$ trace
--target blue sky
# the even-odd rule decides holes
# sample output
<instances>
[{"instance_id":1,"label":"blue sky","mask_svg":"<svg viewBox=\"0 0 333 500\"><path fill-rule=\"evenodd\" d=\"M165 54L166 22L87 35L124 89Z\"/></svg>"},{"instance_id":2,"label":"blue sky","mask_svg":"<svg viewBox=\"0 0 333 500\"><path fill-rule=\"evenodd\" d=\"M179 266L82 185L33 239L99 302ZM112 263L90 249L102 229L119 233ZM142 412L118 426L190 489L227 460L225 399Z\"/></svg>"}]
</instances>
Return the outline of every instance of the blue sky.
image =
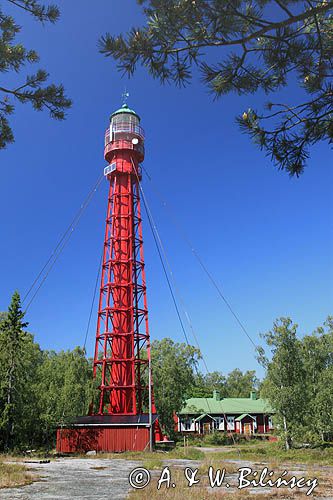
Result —
<instances>
[{"instance_id":1,"label":"blue sky","mask_svg":"<svg viewBox=\"0 0 333 500\"><path fill-rule=\"evenodd\" d=\"M119 33L141 22L140 11L134 0L101 0L93 5L90 1L72 2L60 0L61 20L53 26L42 26L23 14L14 11L20 23L24 25L22 36L26 45L36 49L41 57L40 67L47 68L54 82L62 82L75 103L65 122L51 121L46 113L36 113L27 105L18 105L11 121L17 142L0 153L0 203L1 225L0 268L0 310L5 310L15 289L25 293L105 166L103 155L103 135L111 112L120 106L125 84L131 95L128 103L141 115L146 134L146 167L155 184L144 178L143 186L166 249L178 286L191 318L209 369L228 372L235 368L258 369L252 346L205 276L156 195L156 188L177 215L177 219L256 343L259 333L270 329L275 318L288 315L300 325L300 335L313 331L332 311L332 153L325 144L314 147L306 171L300 179L290 179L285 173L277 171L270 162L237 127L233 117L249 107L260 107L263 96L229 96L214 102L196 75L188 88L162 87L141 68L130 81L121 78L113 61L98 54L97 39L106 32ZM104 181L69 243L28 312L29 327L42 348L60 350L83 344L103 240L107 187ZM144 228L151 338L157 340L167 335L176 341L184 341L147 222ZM92 354L96 314L96 305L88 340L88 353ZM293 86L282 95L290 101L298 97L299 90Z\"/></svg>"}]
</instances>

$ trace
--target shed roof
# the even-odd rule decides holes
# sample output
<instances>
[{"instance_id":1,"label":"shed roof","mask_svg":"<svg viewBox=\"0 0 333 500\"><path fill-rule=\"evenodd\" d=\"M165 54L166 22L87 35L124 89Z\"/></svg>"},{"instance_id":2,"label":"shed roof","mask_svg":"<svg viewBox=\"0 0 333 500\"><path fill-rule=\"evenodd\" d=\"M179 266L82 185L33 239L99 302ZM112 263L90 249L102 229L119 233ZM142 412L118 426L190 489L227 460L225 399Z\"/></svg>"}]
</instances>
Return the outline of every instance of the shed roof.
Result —
<instances>
[{"instance_id":1,"label":"shed roof","mask_svg":"<svg viewBox=\"0 0 333 500\"><path fill-rule=\"evenodd\" d=\"M241 421L246 417L248 416L249 417L253 420L255 420L254 417L253 417L249 414L247 413L245 413L241 415L234 420L237 421Z\"/></svg>"},{"instance_id":2,"label":"shed roof","mask_svg":"<svg viewBox=\"0 0 333 500\"><path fill-rule=\"evenodd\" d=\"M191 398L186 400L185 405L179 414L199 414L206 413L211 415L214 414L249 414L256 413L273 413L272 408L266 400L262 399L240 398L224 398L220 400L213 398Z\"/></svg>"},{"instance_id":3,"label":"shed roof","mask_svg":"<svg viewBox=\"0 0 333 500\"><path fill-rule=\"evenodd\" d=\"M205 417L207 416L213 420L215 420L212 416L206 413L202 414L193 421L196 422L200 421Z\"/></svg>"}]
</instances>

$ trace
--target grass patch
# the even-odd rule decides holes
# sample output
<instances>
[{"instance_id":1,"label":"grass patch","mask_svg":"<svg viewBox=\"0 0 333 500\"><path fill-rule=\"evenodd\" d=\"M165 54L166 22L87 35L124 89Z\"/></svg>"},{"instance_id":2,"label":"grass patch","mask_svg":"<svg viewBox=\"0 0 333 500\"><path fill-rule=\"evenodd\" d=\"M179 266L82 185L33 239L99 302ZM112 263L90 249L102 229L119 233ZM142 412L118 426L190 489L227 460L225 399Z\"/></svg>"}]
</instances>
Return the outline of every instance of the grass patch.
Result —
<instances>
[{"instance_id":1,"label":"grass patch","mask_svg":"<svg viewBox=\"0 0 333 500\"><path fill-rule=\"evenodd\" d=\"M273 462L277 464L284 463L299 463L321 465L333 465L333 447L318 448L308 449L310 448L296 449L292 449L288 451L282 449L279 443L273 443L265 442L252 446L248 445L244 446L240 445L233 446L234 450L226 452L222 450L215 453L207 453L207 456L216 459L221 459L225 458L232 459L237 459L253 461Z\"/></svg>"},{"instance_id":2,"label":"grass patch","mask_svg":"<svg viewBox=\"0 0 333 500\"><path fill-rule=\"evenodd\" d=\"M26 468L22 465L17 464L13 463L8 464L6 463L0 462L0 488L8 488L13 487L24 486L33 483L33 478L32 474L28 472Z\"/></svg>"},{"instance_id":3,"label":"grass patch","mask_svg":"<svg viewBox=\"0 0 333 500\"><path fill-rule=\"evenodd\" d=\"M185 448L178 448L173 450L168 454L167 458L171 458L169 459L175 458L191 460L203 460L205 457L205 453L199 449L188 447Z\"/></svg>"},{"instance_id":4,"label":"grass patch","mask_svg":"<svg viewBox=\"0 0 333 500\"><path fill-rule=\"evenodd\" d=\"M158 459L152 459L144 461L142 466L150 471L153 470L162 470L163 468L163 461Z\"/></svg>"},{"instance_id":5,"label":"grass patch","mask_svg":"<svg viewBox=\"0 0 333 500\"><path fill-rule=\"evenodd\" d=\"M210 452L196 448L178 446L171 451L140 452L136 451L120 453L99 453L93 456L80 455L84 458L102 458L146 461L153 460L182 459L200 461L207 459L212 460L238 459L256 462L272 463L277 465L285 463L301 463L311 465L333 465L333 446L326 446L326 447L294 449L288 451L282 450L280 443L263 441L252 443L231 445L224 451L222 446L220 451Z\"/></svg>"},{"instance_id":6,"label":"grass patch","mask_svg":"<svg viewBox=\"0 0 333 500\"><path fill-rule=\"evenodd\" d=\"M121 453L98 453L95 455L90 456L82 455L78 455L76 456L82 458L97 459L105 458L108 459L115 459L136 460L140 461L142 460L146 461L160 459L158 460L176 459L199 460L203 460L205 457L205 453L200 450L194 448L188 447L190 448L176 448L170 451L158 451L154 452L134 451L129 451Z\"/></svg>"}]
</instances>

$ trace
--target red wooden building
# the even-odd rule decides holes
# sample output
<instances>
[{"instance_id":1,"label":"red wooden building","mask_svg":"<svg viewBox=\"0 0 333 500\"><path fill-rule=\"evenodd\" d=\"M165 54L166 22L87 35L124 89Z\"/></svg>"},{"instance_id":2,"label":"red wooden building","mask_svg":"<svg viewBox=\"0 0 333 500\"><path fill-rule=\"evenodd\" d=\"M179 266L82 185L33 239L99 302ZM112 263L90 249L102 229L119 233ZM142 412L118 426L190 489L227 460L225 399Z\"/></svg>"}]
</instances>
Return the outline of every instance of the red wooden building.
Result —
<instances>
[{"instance_id":1,"label":"red wooden building","mask_svg":"<svg viewBox=\"0 0 333 500\"><path fill-rule=\"evenodd\" d=\"M268 402L262 399L258 398L255 392L252 391L249 398L221 398L218 391L214 391L212 398L192 398L187 400L185 405L181 412L176 416L176 431L186 434L204 434L216 431L226 432L230 432L249 435L270 433L274 429L272 419L273 411Z\"/></svg>"}]
</instances>

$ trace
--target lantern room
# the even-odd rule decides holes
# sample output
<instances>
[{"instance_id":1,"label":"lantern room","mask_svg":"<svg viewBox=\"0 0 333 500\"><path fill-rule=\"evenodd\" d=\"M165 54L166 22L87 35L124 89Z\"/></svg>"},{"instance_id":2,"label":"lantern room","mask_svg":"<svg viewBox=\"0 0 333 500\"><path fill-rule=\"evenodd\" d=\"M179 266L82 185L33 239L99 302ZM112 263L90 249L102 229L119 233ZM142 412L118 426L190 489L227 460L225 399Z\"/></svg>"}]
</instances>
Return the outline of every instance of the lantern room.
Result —
<instances>
[{"instance_id":1,"label":"lantern room","mask_svg":"<svg viewBox=\"0 0 333 500\"><path fill-rule=\"evenodd\" d=\"M114 156L116 150L128 150L135 151L139 162L142 162L144 158L144 131L140 124L140 118L135 111L129 108L127 104L124 104L121 108L113 113L110 118L110 127L106 130L105 137L105 146L104 157L110 164Z\"/></svg>"}]
</instances>

